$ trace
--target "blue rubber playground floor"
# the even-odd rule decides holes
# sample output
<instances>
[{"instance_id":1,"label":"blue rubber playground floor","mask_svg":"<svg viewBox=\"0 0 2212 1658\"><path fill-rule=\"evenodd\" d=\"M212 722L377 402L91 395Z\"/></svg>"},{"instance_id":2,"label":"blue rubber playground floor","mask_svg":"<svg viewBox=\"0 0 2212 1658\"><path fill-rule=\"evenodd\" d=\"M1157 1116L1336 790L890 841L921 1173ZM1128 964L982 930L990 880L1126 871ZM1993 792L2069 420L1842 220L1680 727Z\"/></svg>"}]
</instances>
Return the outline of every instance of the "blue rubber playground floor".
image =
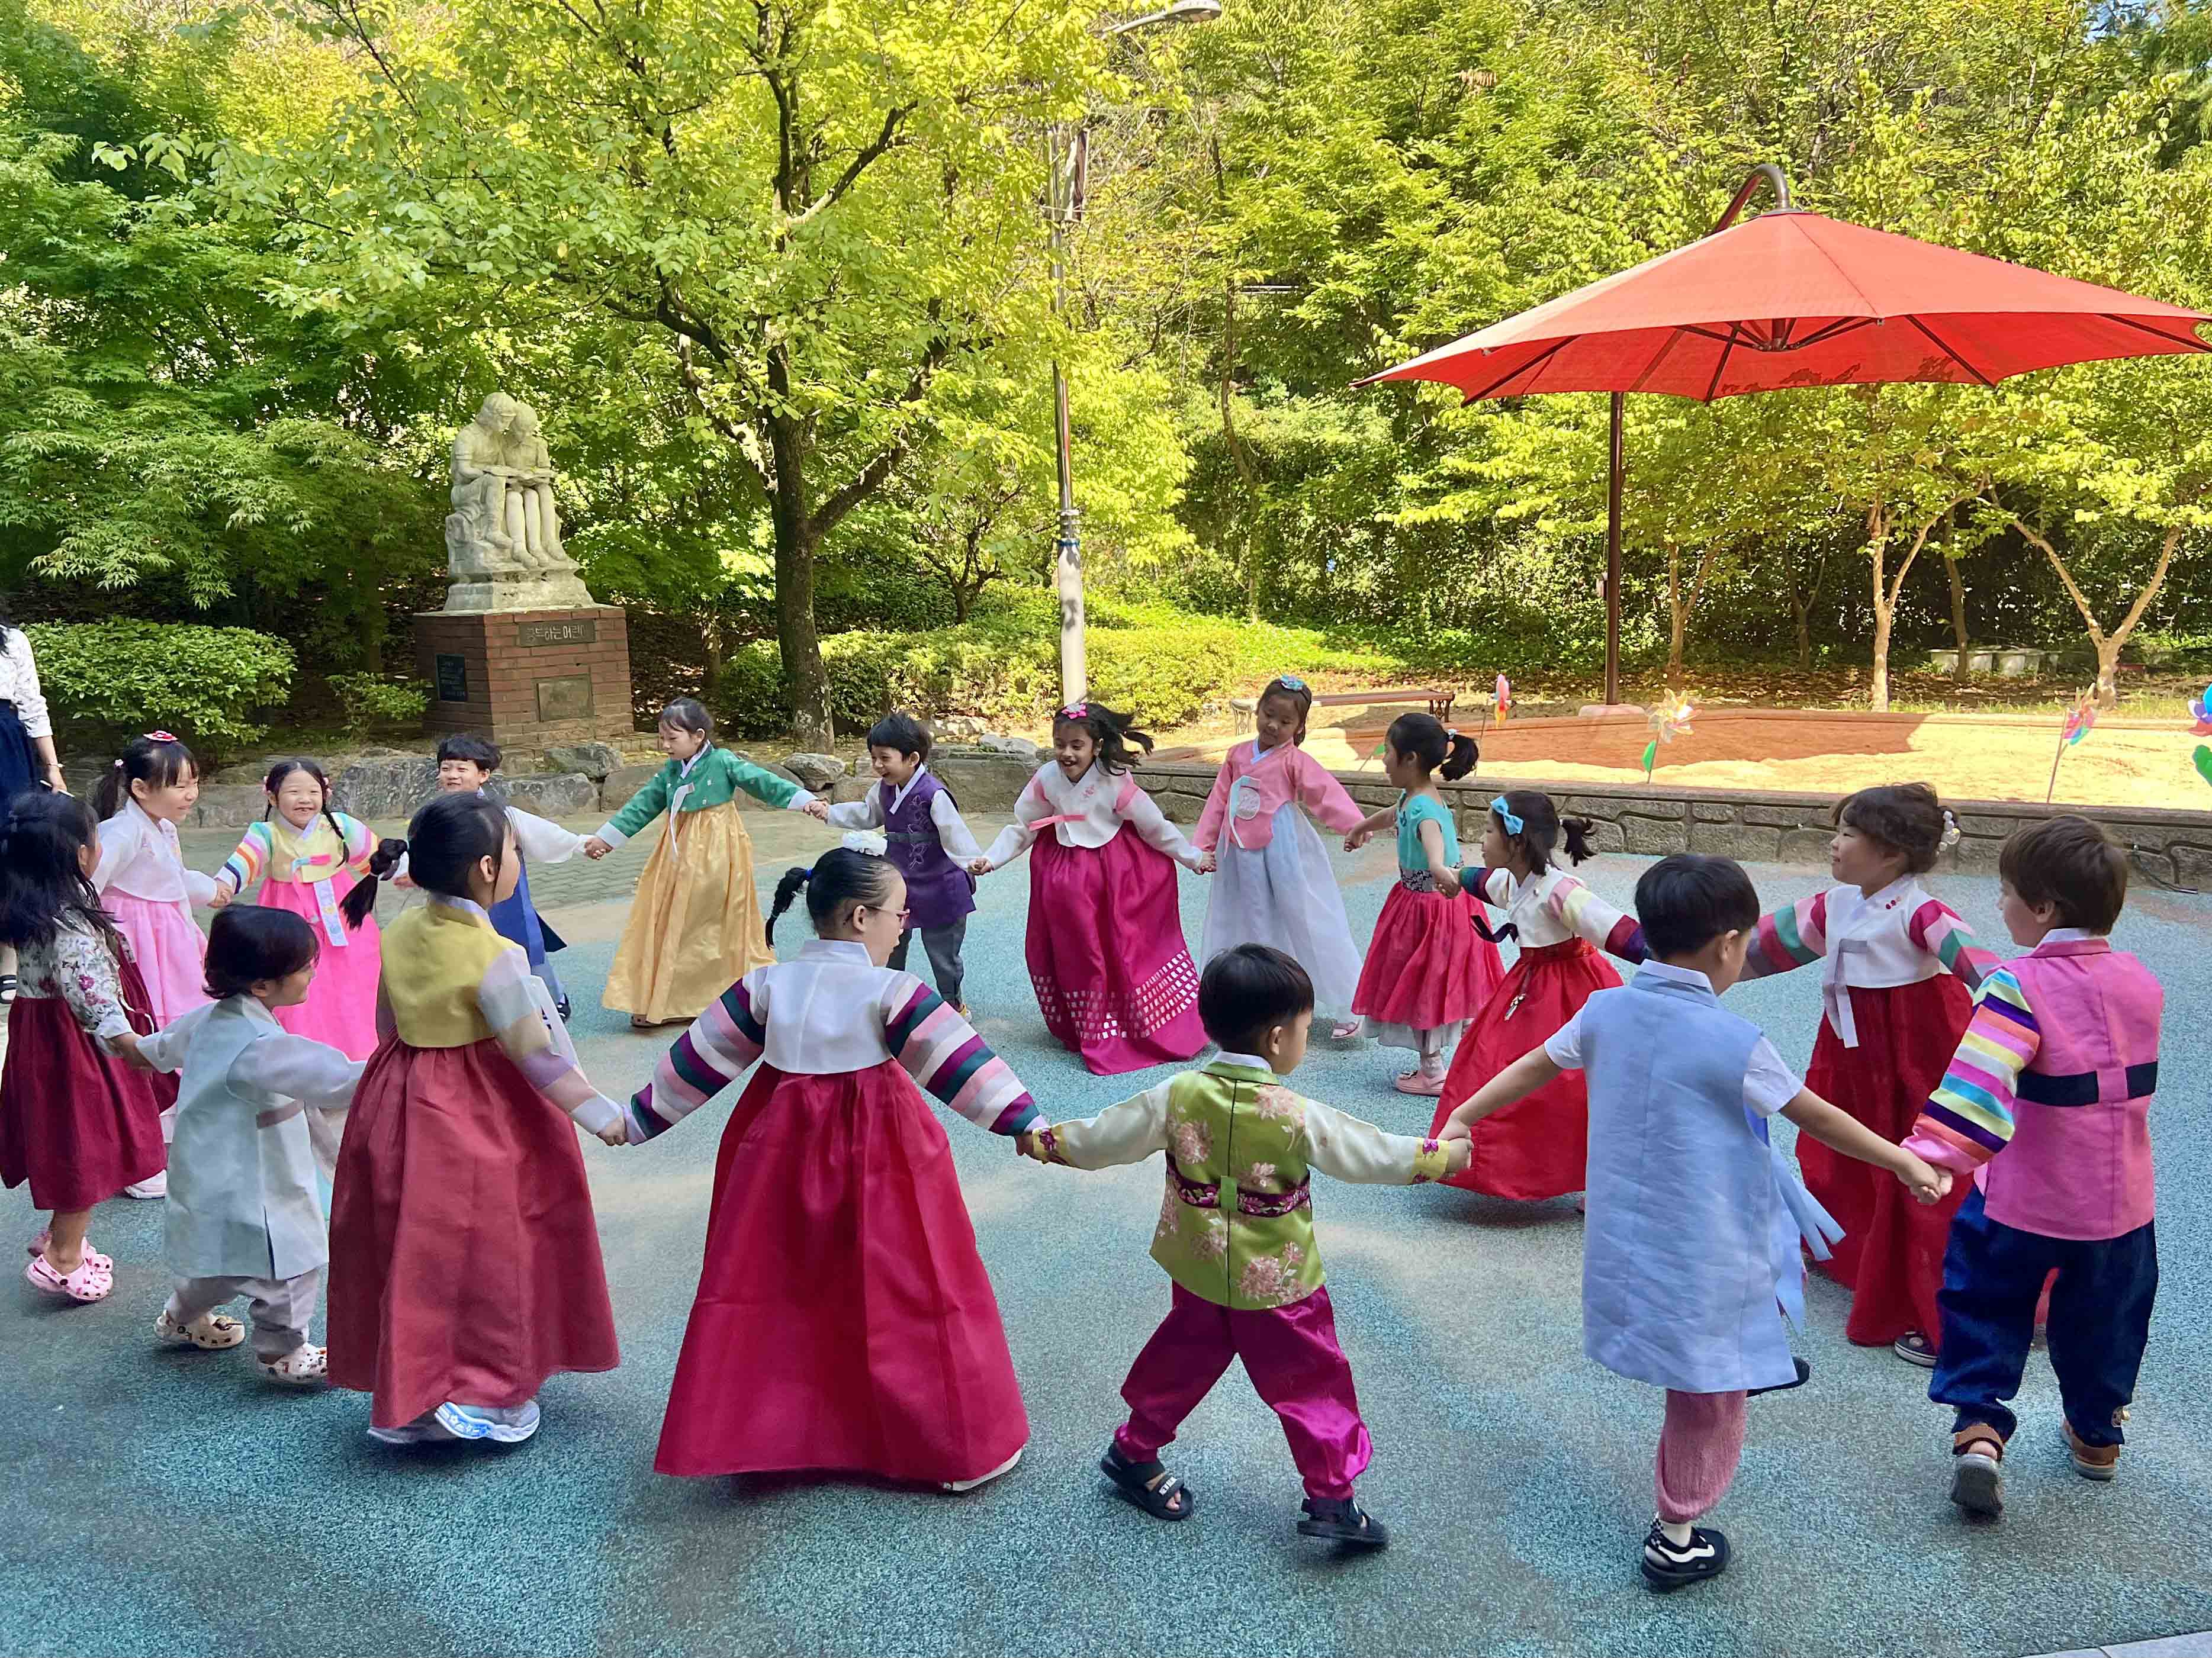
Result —
<instances>
[{"instance_id":1,"label":"blue rubber playground floor","mask_svg":"<svg viewBox=\"0 0 2212 1658\"><path fill-rule=\"evenodd\" d=\"M624 1355L618 1372L550 1382L541 1435L523 1448L395 1453L367 1442L364 1397L284 1394L261 1384L248 1357L156 1350L149 1327L165 1292L159 1204L107 1204L93 1236L118 1261L114 1297L82 1309L0 1290L0 1493L7 1505L0 1649L12 1653L495 1653L2041 1654L2212 1628L2212 1227L2204 1017L2212 901L2139 889L2118 935L2165 979L2169 1019L2156 1114L2163 1285L2119 1480L2100 1487L2075 1477L2059 1443L2056 1389L2039 1353L2032 1363L2000 1525L1964 1524L1946 1500L1948 1414L1924 1399L1925 1373L1843 1340L1844 1297L1822 1279L1811 1285L1810 1386L1755 1403L1741 1478L1720 1511L1736 1561L1719 1582L1662 1599L1642 1588L1634 1558L1650 1514L1659 1396L1585 1362L1579 1348L1580 1222L1571 1199L1521 1206L1436 1188L1317 1187L1316 1210L1339 1321L1377 1449L1359 1494L1395 1534L1382 1555L1346 1556L1294 1533L1300 1488L1272 1418L1234 1369L1170 1454L1199 1497L1191 1521L1162 1525L1113 1498L1096 1472L1127 1363L1168 1304L1168 1282L1146 1257L1162 1177L1156 1165L1089 1175L1021 1163L1006 1143L946 1118L1034 1424L1026 1458L1012 1475L964 1497L851 1482L666 1479L649 1463L695 1278L725 1098L645 1149L586 1146ZM1157 1078L1093 1078L1042 1033L1021 961L1028 880L1018 867L988 880L969 938L969 995L985 1032L1054 1116L1089 1114ZM598 1006L617 919L604 908L560 963L579 1007L574 1029L587 1069L611 1093L642 1082L662 1044ZM1297 1087L1402 1131L1426 1127L1428 1108L1388 1091L1398 1054L1319 1041ZM1802 1064L1818 1017L1818 983L1806 972L1731 993ZM1340 859L1356 928L1364 938L1387 891L1388 848ZM1998 939L1992 879L1946 877L1936 884L1990 939ZM1583 872L1607 898L1625 903L1643 860L1608 856ZM24 1192L0 1194L0 1234L10 1248L36 1229ZM1754 869L1770 904L1810 890L1814 871ZM1204 883L1183 878L1186 932L1201 936Z\"/></svg>"}]
</instances>

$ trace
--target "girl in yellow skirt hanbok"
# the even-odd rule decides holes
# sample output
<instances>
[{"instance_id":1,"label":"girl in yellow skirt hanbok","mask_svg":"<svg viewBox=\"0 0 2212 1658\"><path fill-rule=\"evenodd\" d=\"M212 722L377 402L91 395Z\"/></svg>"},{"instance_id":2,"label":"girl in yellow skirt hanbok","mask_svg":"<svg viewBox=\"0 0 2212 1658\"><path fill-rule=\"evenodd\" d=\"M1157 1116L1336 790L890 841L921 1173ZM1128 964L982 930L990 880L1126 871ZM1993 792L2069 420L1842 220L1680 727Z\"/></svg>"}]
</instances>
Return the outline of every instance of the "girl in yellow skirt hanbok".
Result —
<instances>
[{"instance_id":1,"label":"girl in yellow skirt hanbok","mask_svg":"<svg viewBox=\"0 0 2212 1658\"><path fill-rule=\"evenodd\" d=\"M733 796L739 788L767 804L827 819L827 806L799 786L713 744L711 716L697 700L680 697L663 709L657 726L661 747L672 756L659 774L583 844L586 855L599 859L660 818L661 835L642 873L603 996L603 1006L629 1011L634 1028L690 1021L745 974L775 961L767 942L755 890L751 844Z\"/></svg>"}]
</instances>

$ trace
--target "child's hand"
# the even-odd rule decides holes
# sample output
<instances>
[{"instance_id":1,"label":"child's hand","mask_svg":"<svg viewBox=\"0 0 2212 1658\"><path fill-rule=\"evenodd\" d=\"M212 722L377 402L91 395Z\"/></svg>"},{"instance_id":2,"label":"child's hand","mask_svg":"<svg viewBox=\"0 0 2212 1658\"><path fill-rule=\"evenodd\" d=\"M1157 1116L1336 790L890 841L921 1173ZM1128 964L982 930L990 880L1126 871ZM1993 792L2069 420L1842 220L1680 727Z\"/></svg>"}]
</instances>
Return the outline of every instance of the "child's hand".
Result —
<instances>
[{"instance_id":1,"label":"child's hand","mask_svg":"<svg viewBox=\"0 0 2212 1658\"><path fill-rule=\"evenodd\" d=\"M1456 1175L1464 1171L1468 1166L1471 1160L1471 1139L1463 1133L1461 1137L1450 1139L1448 1151L1447 1175Z\"/></svg>"},{"instance_id":2,"label":"child's hand","mask_svg":"<svg viewBox=\"0 0 2212 1658\"><path fill-rule=\"evenodd\" d=\"M1217 872L1218 866L1217 854L1212 849L1202 853L1198 862L1194 866L1194 872L1201 874L1210 874Z\"/></svg>"},{"instance_id":3,"label":"child's hand","mask_svg":"<svg viewBox=\"0 0 2212 1658\"><path fill-rule=\"evenodd\" d=\"M628 1119L619 1118L606 1127L599 1132L598 1137L608 1146L623 1146L629 1145Z\"/></svg>"},{"instance_id":4,"label":"child's hand","mask_svg":"<svg viewBox=\"0 0 2212 1658\"><path fill-rule=\"evenodd\" d=\"M128 1066L136 1070L149 1072L154 1068L151 1063L143 1054L140 1048L138 1036L135 1033L124 1032L111 1039L111 1044L117 1054Z\"/></svg>"},{"instance_id":5,"label":"child's hand","mask_svg":"<svg viewBox=\"0 0 2212 1658\"><path fill-rule=\"evenodd\" d=\"M1441 1142L1448 1144L1466 1143L1471 1146L1471 1126L1455 1116L1448 1120L1436 1137Z\"/></svg>"},{"instance_id":6,"label":"child's hand","mask_svg":"<svg viewBox=\"0 0 2212 1658\"><path fill-rule=\"evenodd\" d=\"M401 873L392 877L392 884L398 888L413 890L416 885L410 875Z\"/></svg>"},{"instance_id":7,"label":"child's hand","mask_svg":"<svg viewBox=\"0 0 2212 1658\"><path fill-rule=\"evenodd\" d=\"M222 909L231 901L232 892L227 888L218 885L207 902L206 907L211 909Z\"/></svg>"},{"instance_id":8,"label":"child's hand","mask_svg":"<svg viewBox=\"0 0 2212 1658\"><path fill-rule=\"evenodd\" d=\"M1343 844L1344 851L1355 852L1361 848L1372 835L1373 830L1364 824L1346 834Z\"/></svg>"},{"instance_id":9,"label":"child's hand","mask_svg":"<svg viewBox=\"0 0 2212 1658\"><path fill-rule=\"evenodd\" d=\"M1931 1166L1910 1151L1899 1147L1897 1151L1899 1159L1893 1170L1917 1202L1923 1205L1932 1205L1948 1194L1955 1182L1952 1171Z\"/></svg>"},{"instance_id":10,"label":"child's hand","mask_svg":"<svg viewBox=\"0 0 2212 1658\"><path fill-rule=\"evenodd\" d=\"M1036 1157L1036 1139L1032 1131L1020 1131L1012 1139L1018 1155L1025 1157Z\"/></svg>"},{"instance_id":11,"label":"child's hand","mask_svg":"<svg viewBox=\"0 0 2212 1658\"><path fill-rule=\"evenodd\" d=\"M967 872L975 877L979 877L990 873L994 866L987 857L980 857L970 861L967 866Z\"/></svg>"},{"instance_id":12,"label":"child's hand","mask_svg":"<svg viewBox=\"0 0 2212 1658\"><path fill-rule=\"evenodd\" d=\"M586 856L595 860L601 859L609 854L612 848L606 841L596 835L586 837L581 848Z\"/></svg>"},{"instance_id":13,"label":"child's hand","mask_svg":"<svg viewBox=\"0 0 2212 1658\"><path fill-rule=\"evenodd\" d=\"M817 799L810 801L801 809L804 814L821 823L827 823L830 811L828 804Z\"/></svg>"}]
</instances>

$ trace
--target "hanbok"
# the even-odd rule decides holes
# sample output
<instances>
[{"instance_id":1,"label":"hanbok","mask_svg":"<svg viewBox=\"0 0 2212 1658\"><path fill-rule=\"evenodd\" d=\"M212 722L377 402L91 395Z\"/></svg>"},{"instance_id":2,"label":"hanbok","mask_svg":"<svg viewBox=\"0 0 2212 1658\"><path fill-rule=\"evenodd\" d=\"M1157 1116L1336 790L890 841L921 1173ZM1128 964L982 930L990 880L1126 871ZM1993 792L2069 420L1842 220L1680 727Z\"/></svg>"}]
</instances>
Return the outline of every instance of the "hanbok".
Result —
<instances>
[{"instance_id":1,"label":"hanbok","mask_svg":"<svg viewBox=\"0 0 2212 1658\"><path fill-rule=\"evenodd\" d=\"M377 1049L376 999L381 965L380 932L373 914L356 930L346 927L339 906L368 868L377 839L368 825L343 813L319 814L304 831L276 817L250 825L216 878L218 890L226 886L240 900L259 882L258 904L301 916L316 933L320 950L306 1001L274 1011L283 1029L333 1047L351 1059L366 1060Z\"/></svg>"},{"instance_id":2,"label":"hanbok","mask_svg":"<svg viewBox=\"0 0 2212 1658\"><path fill-rule=\"evenodd\" d=\"M1457 867L1461 855L1449 810L1430 796L1402 797L1395 816L1399 878L1386 898L1353 999L1352 1011L1366 1019L1366 1030L1385 1045L1422 1050L1420 1032L1437 1032L1435 1053L1455 1041L1503 975L1497 945L1478 928L1478 902L1455 884L1449 891L1437 889L1418 832L1422 821L1437 823L1443 836L1447 864Z\"/></svg>"},{"instance_id":3,"label":"hanbok","mask_svg":"<svg viewBox=\"0 0 2212 1658\"><path fill-rule=\"evenodd\" d=\"M98 860L92 883L130 945L148 993L155 1024L166 1024L210 1000L204 989L204 937L191 914L193 906L205 906L215 893L214 880L184 865L176 826L148 815L135 799L126 799L118 813L98 824Z\"/></svg>"}]
</instances>

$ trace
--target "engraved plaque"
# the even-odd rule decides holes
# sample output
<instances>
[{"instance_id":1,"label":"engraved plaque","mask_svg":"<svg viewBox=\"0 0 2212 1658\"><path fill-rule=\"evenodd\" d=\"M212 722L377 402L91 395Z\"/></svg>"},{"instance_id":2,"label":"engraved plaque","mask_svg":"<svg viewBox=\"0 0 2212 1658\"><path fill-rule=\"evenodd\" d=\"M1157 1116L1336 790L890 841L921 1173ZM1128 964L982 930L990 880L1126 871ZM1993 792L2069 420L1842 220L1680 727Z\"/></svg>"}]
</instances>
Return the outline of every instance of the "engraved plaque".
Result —
<instances>
[{"instance_id":1,"label":"engraved plaque","mask_svg":"<svg viewBox=\"0 0 2212 1658\"><path fill-rule=\"evenodd\" d=\"M593 708L592 680L588 675L538 679L534 682L538 720L544 722L578 720L590 716Z\"/></svg>"},{"instance_id":2,"label":"engraved plaque","mask_svg":"<svg viewBox=\"0 0 2212 1658\"><path fill-rule=\"evenodd\" d=\"M469 694L466 658L460 654L436 653L434 660L436 689L438 699L442 701L467 701Z\"/></svg>"},{"instance_id":3,"label":"engraved plaque","mask_svg":"<svg viewBox=\"0 0 2212 1658\"><path fill-rule=\"evenodd\" d=\"M592 644L596 641L596 620L517 623L517 644L521 647Z\"/></svg>"}]
</instances>

